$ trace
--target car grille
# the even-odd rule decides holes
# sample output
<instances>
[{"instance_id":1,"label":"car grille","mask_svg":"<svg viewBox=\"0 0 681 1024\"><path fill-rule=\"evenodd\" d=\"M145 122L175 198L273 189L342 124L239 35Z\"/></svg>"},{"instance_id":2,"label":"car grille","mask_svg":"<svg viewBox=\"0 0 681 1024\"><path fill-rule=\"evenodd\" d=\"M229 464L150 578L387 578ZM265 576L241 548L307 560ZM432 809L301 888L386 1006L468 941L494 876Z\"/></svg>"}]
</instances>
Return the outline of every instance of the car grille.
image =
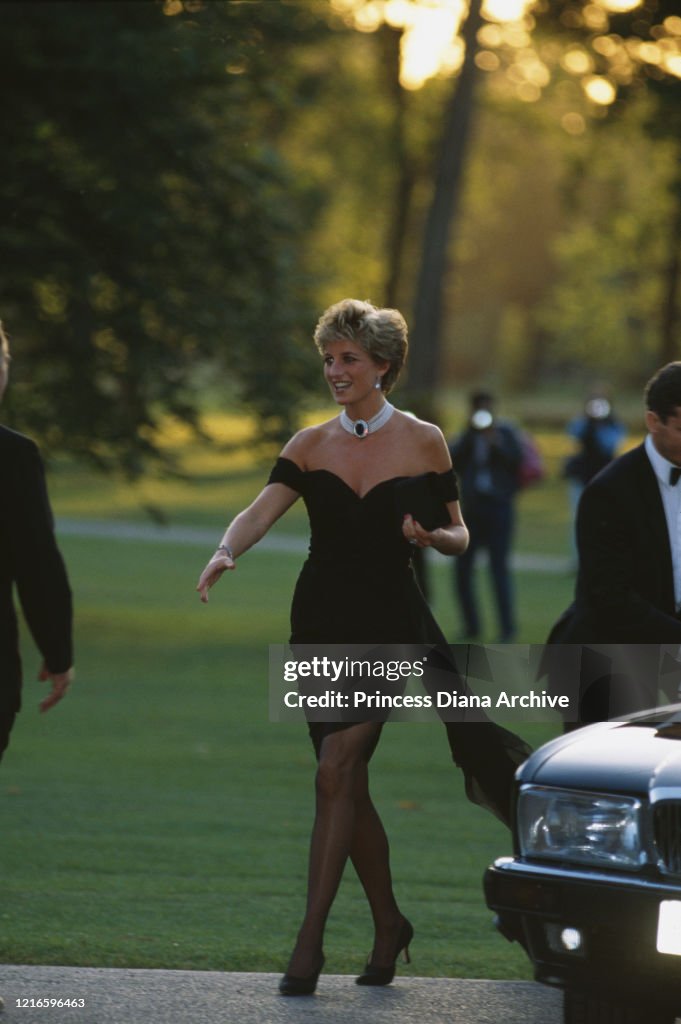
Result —
<instances>
[{"instance_id":1,"label":"car grille","mask_svg":"<svg viewBox=\"0 0 681 1024\"><path fill-rule=\"evenodd\" d=\"M654 838L660 860L660 868L670 874L681 875L681 801L662 801L654 807Z\"/></svg>"}]
</instances>

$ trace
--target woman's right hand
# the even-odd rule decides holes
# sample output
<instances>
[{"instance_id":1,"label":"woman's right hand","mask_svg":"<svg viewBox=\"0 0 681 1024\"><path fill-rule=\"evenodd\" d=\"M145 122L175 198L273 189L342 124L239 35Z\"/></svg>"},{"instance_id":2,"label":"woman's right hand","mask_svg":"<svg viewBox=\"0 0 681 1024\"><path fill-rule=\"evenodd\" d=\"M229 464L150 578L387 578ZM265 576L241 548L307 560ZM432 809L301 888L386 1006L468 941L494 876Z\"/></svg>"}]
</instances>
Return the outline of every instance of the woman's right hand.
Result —
<instances>
[{"instance_id":1,"label":"woman's right hand","mask_svg":"<svg viewBox=\"0 0 681 1024\"><path fill-rule=\"evenodd\" d=\"M273 483L266 486L251 505L239 513L231 522L220 546L215 552L201 574L196 589L200 593L202 603L208 603L208 591L220 578L224 572L235 568L235 561L231 551L236 551L237 558L242 555L261 539L273 524L299 497L298 492L281 483Z\"/></svg>"},{"instance_id":2,"label":"woman's right hand","mask_svg":"<svg viewBox=\"0 0 681 1024\"><path fill-rule=\"evenodd\" d=\"M222 551L218 551L212 557L201 574L196 589L203 603L208 603L208 592L213 585L217 582L225 571L235 569L235 561Z\"/></svg>"}]
</instances>

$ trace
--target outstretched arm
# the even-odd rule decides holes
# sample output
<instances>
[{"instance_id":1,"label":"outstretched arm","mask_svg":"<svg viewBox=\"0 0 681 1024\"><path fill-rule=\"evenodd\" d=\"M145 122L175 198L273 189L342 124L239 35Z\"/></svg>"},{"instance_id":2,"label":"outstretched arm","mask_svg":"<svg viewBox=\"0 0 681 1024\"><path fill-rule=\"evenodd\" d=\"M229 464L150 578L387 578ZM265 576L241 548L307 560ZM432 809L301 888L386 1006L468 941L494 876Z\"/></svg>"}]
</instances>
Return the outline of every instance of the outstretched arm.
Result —
<instances>
[{"instance_id":1,"label":"outstretched arm","mask_svg":"<svg viewBox=\"0 0 681 1024\"><path fill-rule=\"evenodd\" d=\"M226 530L218 548L207 564L200 576L196 589L200 595L202 602L207 603L209 590L220 578L226 570L233 570L237 558L260 540L277 520L287 511L299 496L298 492L281 483L273 483L266 486L251 505L237 515Z\"/></svg>"}]
</instances>

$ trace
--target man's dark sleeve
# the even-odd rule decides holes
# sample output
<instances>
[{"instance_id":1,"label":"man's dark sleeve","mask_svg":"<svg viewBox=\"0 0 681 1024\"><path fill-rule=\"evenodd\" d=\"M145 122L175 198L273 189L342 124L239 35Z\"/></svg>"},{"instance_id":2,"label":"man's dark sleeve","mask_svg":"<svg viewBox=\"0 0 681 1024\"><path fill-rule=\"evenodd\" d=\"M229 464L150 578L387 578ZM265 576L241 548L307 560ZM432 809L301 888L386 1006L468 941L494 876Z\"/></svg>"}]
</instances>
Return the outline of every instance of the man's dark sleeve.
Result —
<instances>
[{"instance_id":1,"label":"man's dark sleeve","mask_svg":"<svg viewBox=\"0 0 681 1024\"><path fill-rule=\"evenodd\" d=\"M626 498L597 480L586 487L580 500L577 517L577 539L580 563L580 582L582 594L591 610L604 622L609 623L623 633L638 638L639 643L652 643L681 641L681 622L654 605L641 591L637 572L645 552L631 550L640 532L640 525L632 520L627 512L628 504Z\"/></svg>"},{"instance_id":2,"label":"man's dark sleeve","mask_svg":"<svg viewBox=\"0 0 681 1024\"><path fill-rule=\"evenodd\" d=\"M50 672L59 673L68 670L73 665L72 634L72 596L64 563L56 543L42 460L35 443L25 438L20 457L13 460L9 507L5 509L8 533L12 575L15 581L24 614L34 640Z\"/></svg>"},{"instance_id":3,"label":"man's dark sleeve","mask_svg":"<svg viewBox=\"0 0 681 1024\"><path fill-rule=\"evenodd\" d=\"M496 442L492 445L491 458L494 463L505 468L508 472L515 473L519 468L523 458L523 452L521 440L517 431L512 427L504 424L497 428Z\"/></svg>"}]
</instances>

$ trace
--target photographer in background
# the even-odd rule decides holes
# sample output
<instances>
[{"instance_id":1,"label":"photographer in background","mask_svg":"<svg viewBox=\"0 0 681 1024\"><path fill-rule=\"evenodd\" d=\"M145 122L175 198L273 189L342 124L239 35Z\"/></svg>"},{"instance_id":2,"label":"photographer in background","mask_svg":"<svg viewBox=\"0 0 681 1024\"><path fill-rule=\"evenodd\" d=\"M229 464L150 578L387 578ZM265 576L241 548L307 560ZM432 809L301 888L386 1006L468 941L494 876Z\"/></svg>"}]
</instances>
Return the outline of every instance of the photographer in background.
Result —
<instances>
[{"instance_id":1,"label":"photographer in background","mask_svg":"<svg viewBox=\"0 0 681 1024\"><path fill-rule=\"evenodd\" d=\"M13 589L16 585L22 608L34 640L44 659L37 678L50 684L50 691L40 704L41 711L47 711L63 698L73 678L72 655L72 611L71 592L64 564L56 543L41 458L36 445L28 438L0 424L0 469L2 476L2 500L0 504L0 759L7 746L15 717L21 705L21 666L17 620L13 599ZM10 358L8 341L0 323L0 401L8 382Z\"/></svg>"},{"instance_id":2,"label":"photographer in background","mask_svg":"<svg viewBox=\"0 0 681 1024\"><path fill-rule=\"evenodd\" d=\"M518 479L523 453L519 432L508 422L497 418L494 409L494 398L489 392L477 391L470 396L470 420L464 432L450 444L450 455L461 485L462 503L470 536L469 548L454 562L455 586L463 620L463 640L479 639L481 624L473 579L477 551L487 549L498 618L498 642L512 641L516 632L512 581L508 562L513 536Z\"/></svg>"},{"instance_id":3,"label":"photographer in background","mask_svg":"<svg viewBox=\"0 0 681 1024\"><path fill-rule=\"evenodd\" d=\"M572 529L572 538L571 543L573 554L576 560L576 540L574 534L574 524L578 502L585 486L592 478L614 459L626 433L625 426L614 416L609 400L600 392L595 392L586 400L583 414L573 419L567 426L567 432L578 444L578 450L566 460L563 470L564 477L569 481Z\"/></svg>"}]
</instances>

